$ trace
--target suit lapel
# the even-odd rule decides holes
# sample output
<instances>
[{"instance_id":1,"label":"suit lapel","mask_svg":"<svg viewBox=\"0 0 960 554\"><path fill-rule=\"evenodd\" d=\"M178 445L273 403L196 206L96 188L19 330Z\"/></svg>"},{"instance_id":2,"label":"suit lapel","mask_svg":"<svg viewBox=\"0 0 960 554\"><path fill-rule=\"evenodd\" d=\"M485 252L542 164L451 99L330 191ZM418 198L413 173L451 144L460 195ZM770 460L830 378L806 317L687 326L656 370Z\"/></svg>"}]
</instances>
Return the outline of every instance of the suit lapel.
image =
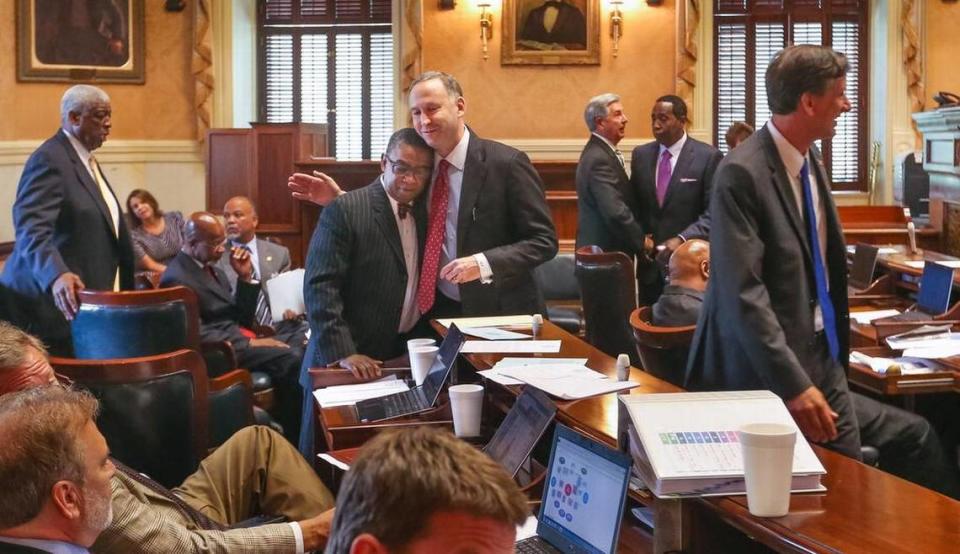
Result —
<instances>
[{"instance_id":1,"label":"suit lapel","mask_svg":"<svg viewBox=\"0 0 960 554\"><path fill-rule=\"evenodd\" d=\"M192 276L194 281L204 288L210 293L228 302L233 302L233 298L229 293L229 281L225 272L215 265L213 267L221 286L216 286L210 280L210 275L198 265L196 261L186 253L182 252L177 255L182 258L181 263L185 272ZM228 252L223 255L229 255Z\"/></svg>"},{"instance_id":2,"label":"suit lapel","mask_svg":"<svg viewBox=\"0 0 960 554\"><path fill-rule=\"evenodd\" d=\"M830 245L843 244L843 237L840 223L835 204L832 200L832 196L831 187L828 186L828 180L826 168L823 164L820 154L815 147L811 147L811 157L815 162L813 165L817 181L818 193L823 205L823 212L822 217L827 217L827 252L831 250Z\"/></svg>"},{"instance_id":3,"label":"suit lapel","mask_svg":"<svg viewBox=\"0 0 960 554\"><path fill-rule=\"evenodd\" d=\"M693 154L692 150L693 146L692 143L693 139L688 136L680 153L676 164L671 174L671 176L661 209L665 209L674 194L674 190L680 185L680 175L686 174L686 171L692 162Z\"/></svg>"},{"instance_id":4,"label":"suit lapel","mask_svg":"<svg viewBox=\"0 0 960 554\"><path fill-rule=\"evenodd\" d=\"M486 169L485 164L485 151L480 138L472 132L469 140L461 188L461 192L458 216L457 237L457 256L464 251L463 244L473 221L472 213L481 190L485 182Z\"/></svg>"},{"instance_id":5,"label":"suit lapel","mask_svg":"<svg viewBox=\"0 0 960 554\"><path fill-rule=\"evenodd\" d=\"M371 201L371 205L375 219L388 245L403 267L405 267L401 240L397 223L392 207L386 192L378 180L370 189Z\"/></svg>"},{"instance_id":6,"label":"suit lapel","mask_svg":"<svg viewBox=\"0 0 960 554\"><path fill-rule=\"evenodd\" d=\"M116 234L112 233L114 228L111 215L98 185L91 176L86 166L79 156L71 143L62 130L56 134L58 139L65 149L70 159L73 164L75 173L85 189L91 196L102 215L106 224L116 240L119 235L120 229L118 228ZM116 198L105 176L101 175L103 178L108 190L116 202Z\"/></svg>"},{"instance_id":7,"label":"suit lapel","mask_svg":"<svg viewBox=\"0 0 960 554\"><path fill-rule=\"evenodd\" d=\"M614 167L618 168L618 175L622 180L626 180L627 178L625 167L621 164L619 159L611 148L602 140L595 135L591 134L590 140L592 147L599 150L605 156L610 159Z\"/></svg>"},{"instance_id":8,"label":"suit lapel","mask_svg":"<svg viewBox=\"0 0 960 554\"><path fill-rule=\"evenodd\" d=\"M660 145L656 142L652 142L653 147L650 150L648 159L641 160L640 169L643 172L638 181L642 183L646 182L650 185L642 188L640 193L646 197L643 200L647 205L652 206L655 213L659 214L661 209L657 200L656 193L656 180L657 164L659 159Z\"/></svg>"},{"instance_id":9,"label":"suit lapel","mask_svg":"<svg viewBox=\"0 0 960 554\"><path fill-rule=\"evenodd\" d=\"M802 217L798 210L794 191L774 141L765 126L758 133L762 142L769 166L772 171L773 186L776 192L793 230L802 246L808 261L812 264L812 255L803 223Z\"/></svg>"}]
</instances>

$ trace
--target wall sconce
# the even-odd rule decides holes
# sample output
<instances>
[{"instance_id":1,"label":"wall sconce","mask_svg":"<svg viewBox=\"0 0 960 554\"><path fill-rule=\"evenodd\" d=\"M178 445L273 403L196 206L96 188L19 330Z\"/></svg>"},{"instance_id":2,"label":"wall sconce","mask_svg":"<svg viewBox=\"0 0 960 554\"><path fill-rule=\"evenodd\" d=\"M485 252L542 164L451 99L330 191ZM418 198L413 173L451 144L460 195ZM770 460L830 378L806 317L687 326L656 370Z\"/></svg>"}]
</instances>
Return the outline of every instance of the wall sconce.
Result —
<instances>
[{"instance_id":1,"label":"wall sconce","mask_svg":"<svg viewBox=\"0 0 960 554\"><path fill-rule=\"evenodd\" d=\"M613 43L613 56L617 58L619 46L619 40L623 35L623 16L620 7L624 2L621 0L611 0L610 4L612 8L610 16L611 24L611 31L610 31Z\"/></svg>"},{"instance_id":2,"label":"wall sconce","mask_svg":"<svg viewBox=\"0 0 960 554\"><path fill-rule=\"evenodd\" d=\"M488 60L488 41L492 39L493 27L493 15L487 11L491 4L489 1L477 1L477 6L481 8L480 23L482 47L483 49L483 59Z\"/></svg>"}]
</instances>

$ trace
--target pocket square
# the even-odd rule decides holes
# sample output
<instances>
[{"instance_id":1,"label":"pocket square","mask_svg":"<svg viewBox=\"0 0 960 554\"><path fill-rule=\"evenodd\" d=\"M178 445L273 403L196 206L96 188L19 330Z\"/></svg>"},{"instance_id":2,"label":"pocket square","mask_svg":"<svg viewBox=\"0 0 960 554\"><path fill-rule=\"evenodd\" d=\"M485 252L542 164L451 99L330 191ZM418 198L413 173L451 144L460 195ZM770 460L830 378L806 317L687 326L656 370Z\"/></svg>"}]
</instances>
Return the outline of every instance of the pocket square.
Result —
<instances>
[{"instance_id":1,"label":"pocket square","mask_svg":"<svg viewBox=\"0 0 960 554\"><path fill-rule=\"evenodd\" d=\"M698 178L682 178L681 176L680 181L681 182L694 182L698 181Z\"/></svg>"}]
</instances>

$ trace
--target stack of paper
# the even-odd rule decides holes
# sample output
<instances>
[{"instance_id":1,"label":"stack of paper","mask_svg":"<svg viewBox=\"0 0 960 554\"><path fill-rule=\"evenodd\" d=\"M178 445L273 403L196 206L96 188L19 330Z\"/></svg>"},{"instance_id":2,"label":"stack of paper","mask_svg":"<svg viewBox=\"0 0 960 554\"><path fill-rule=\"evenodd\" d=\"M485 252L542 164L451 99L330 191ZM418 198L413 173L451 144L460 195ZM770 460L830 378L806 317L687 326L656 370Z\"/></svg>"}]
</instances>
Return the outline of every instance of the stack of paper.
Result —
<instances>
[{"instance_id":1,"label":"stack of paper","mask_svg":"<svg viewBox=\"0 0 960 554\"><path fill-rule=\"evenodd\" d=\"M462 318L437 319L438 323L443 326L449 328L452 323L456 324L458 328L510 326L532 327L532 315L506 315L504 316L472 317Z\"/></svg>"},{"instance_id":2,"label":"stack of paper","mask_svg":"<svg viewBox=\"0 0 960 554\"><path fill-rule=\"evenodd\" d=\"M733 391L727 392L626 395L619 397L629 413L631 424L631 449L636 467L650 490L658 496L724 494L744 494L742 453L737 430L747 423L781 423L796 428L796 424L781 399L769 391ZM797 428L793 470L792 491L824 490L819 479L826 471L801 433Z\"/></svg>"},{"instance_id":3,"label":"stack of paper","mask_svg":"<svg viewBox=\"0 0 960 554\"><path fill-rule=\"evenodd\" d=\"M556 353L560 351L561 344L561 340L492 340L488 341L466 341L460 353Z\"/></svg>"},{"instance_id":4,"label":"stack of paper","mask_svg":"<svg viewBox=\"0 0 960 554\"><path fill-rule=\"evenodd\" d=\"M850 355L851 362L855 362L869 367L875 372L884 376L889 371L896 371L903 375L913 375L931 373L935 369L929 364L933 363L917 358L899 357L895 358L877 357L870 356L858 351L852 351Z\"/></svg>"},{"instance_id":5,"label":"stack of paper","mask_svg":"<svg viewBox=\"0 0 960 554\"><path fill-rule=\"evenodd\" d=\"M604 375L583 365L569 364L542 364L501 368L499 373L518 380L535 387L551 395L566 400L579 399L629 389L640 385L632 381L618 381L609 379Z\"/></svg>"},{"instance_id":6,"label":"stack of paper","mask_svg":"<svg viewBox=\"0 0 960 554\"><path fill-rule=\"evenodd\" d=\"M408 386L404 381L396 379L394 374L379 380L361 384L333 386L315 390L314 395L322 408L346 405L352 405L361 400L385 396L409 390Z\"/></svg>"},{"instance_id":7,"label":"stack of paper","mask_svg":"<svg viewBox=\"0 0 960 554\"><path fill-rule=\"evenodd\" d=\"M887 343L892 349L903 350L904 357L910 357L928 359L937 359L960 355L960 333L952 333L950 324L944 325L925 325L900 334L887 337Z\"/></svg>"},{"instance_id":8,"label":"stack of paper","mask_svg":"<svg viewBox=\"0 0 960 554\"><path fill-rule=\"evenodd\" d=\"M531 335L524 334L495 327L467 327L460 328L461 332L467 335L489 340L519 340L532 338Z\"/></svg>"},{"instance_id":9,"label":"stack of paper","mask_svg":"<svg viewBox=\"0 0 960 554\"><path fill-rule=\"evenodd\" d=\"M901 313L899 310L893 309L883 309L879 310L850 312L850 317L855 320L857 324L866 325L875 320L897 315Z\"/></svg>"},{"instance_id":10,"label":"stack of paper","mask_svg":"<svg viewBox=\"0 0 960 554\"><path fill-rule=\"evenodd\" d=\"M304 269L298 269L281 273L266 282L266 288L270 299L271 317L274 322L283 321L283 314L288 309L297 314L305 314L305 306L303 293Z\"/></svg>"},{"instance_id":11,"label":"stack of paper","mask_svg":"<svg viewBox=\"0 0 960 554\"><path fill-rule=\"evenodd\" d=\"M503 374L503 370L513 367L544 365L569 364L585 366L587 358L531 358L505 357L496 363L492 369L479 371L477 373L486 378L505 386L522 385L523 381L518 380Z\"/></svg>"}]
</instances>

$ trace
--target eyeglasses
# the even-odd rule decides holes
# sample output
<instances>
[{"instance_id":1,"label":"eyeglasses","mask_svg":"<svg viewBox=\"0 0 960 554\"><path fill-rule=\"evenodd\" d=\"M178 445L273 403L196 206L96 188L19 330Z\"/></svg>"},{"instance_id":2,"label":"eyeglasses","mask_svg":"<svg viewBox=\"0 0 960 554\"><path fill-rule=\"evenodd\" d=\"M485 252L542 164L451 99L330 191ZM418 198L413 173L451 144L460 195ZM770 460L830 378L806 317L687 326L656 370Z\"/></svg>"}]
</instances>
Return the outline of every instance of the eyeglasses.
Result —
<instances>
[{"instance_id":1,"label":"eyeglasses","mask_svg":"<svg viewBox=\"0 0 960 554\"><path fill-rule=\"evenodd\" d=\"M383 157L391 165L392 171L398 177L411 176L421 179L428 179L432 173L432 167L412 167L400 161L393 160L384 154Z\"/></svg>"}]
</instances>

